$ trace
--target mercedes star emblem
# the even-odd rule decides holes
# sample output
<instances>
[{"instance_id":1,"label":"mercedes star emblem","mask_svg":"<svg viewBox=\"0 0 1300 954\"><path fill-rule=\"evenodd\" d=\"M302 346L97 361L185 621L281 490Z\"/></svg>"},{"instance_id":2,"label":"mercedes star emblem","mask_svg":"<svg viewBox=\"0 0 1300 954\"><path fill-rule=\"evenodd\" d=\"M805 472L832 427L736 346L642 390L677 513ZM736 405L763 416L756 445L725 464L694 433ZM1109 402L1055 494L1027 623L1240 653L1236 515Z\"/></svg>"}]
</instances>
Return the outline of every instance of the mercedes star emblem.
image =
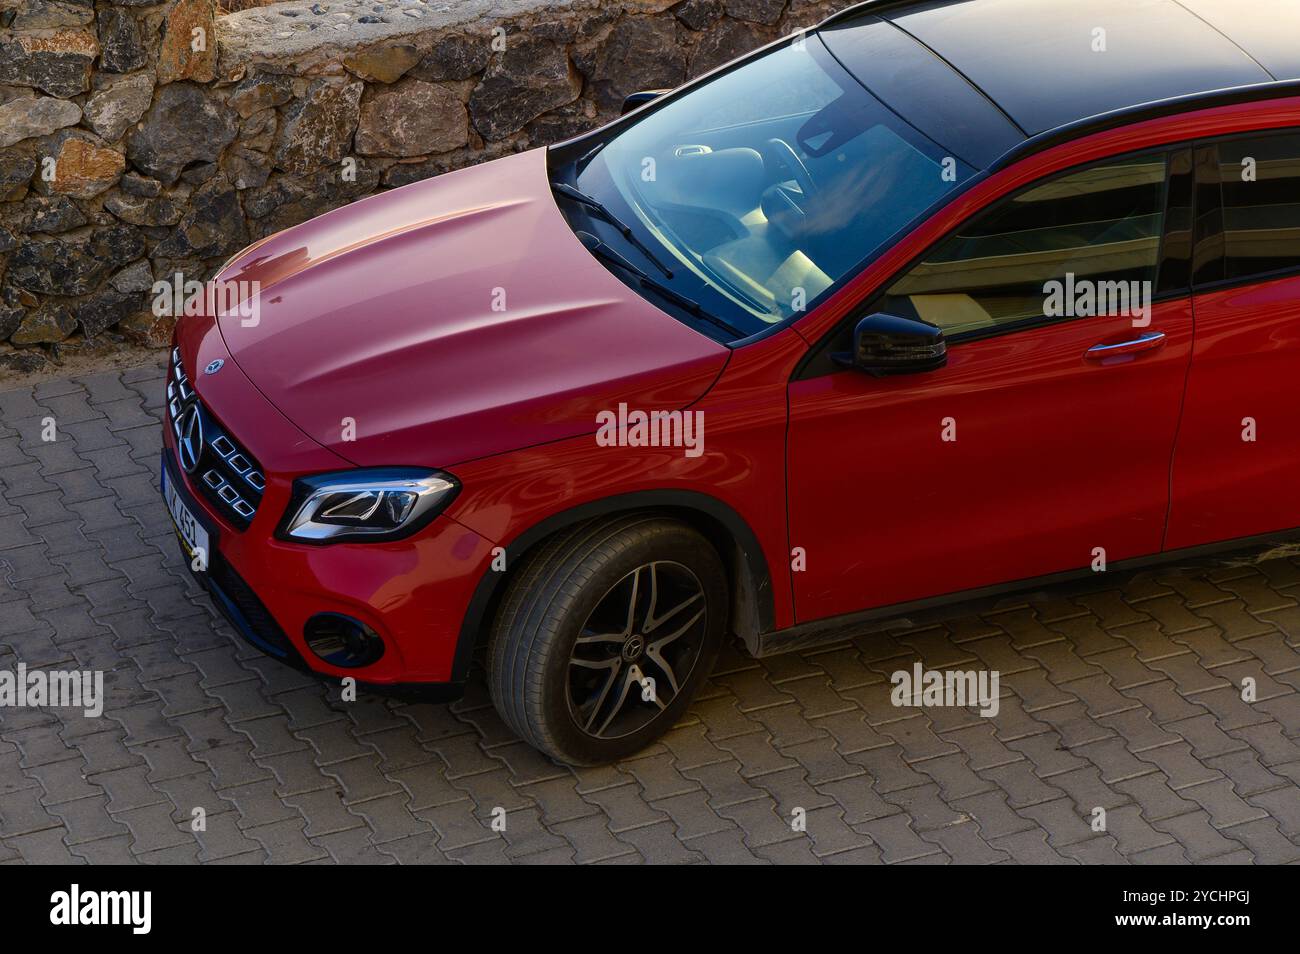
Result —
<instances>
[{"instance_id":1,"label":"mercedes star emblem","mask_svg":"<svg viewBox=\"0 0 1300 954\"><path fill-rule=\"evenodd\" d=\"M178 453L181 465L186 473L193 473L197 467L202 453L203 443L202 423L198 406L194 403L184 414L181 420L181 426L178 444Z\"/></svg>"},{"instance_id":2,"label":"mercedes star emblem","mask_svg":"<svg viewBox=\"0 0 1300 954\"><path fill-rule=\"evenodd\" d=\"M214 359L204 368L204 373L209 375L217 373L224 365L224 359Z\"/></svg>"}]
</instances>

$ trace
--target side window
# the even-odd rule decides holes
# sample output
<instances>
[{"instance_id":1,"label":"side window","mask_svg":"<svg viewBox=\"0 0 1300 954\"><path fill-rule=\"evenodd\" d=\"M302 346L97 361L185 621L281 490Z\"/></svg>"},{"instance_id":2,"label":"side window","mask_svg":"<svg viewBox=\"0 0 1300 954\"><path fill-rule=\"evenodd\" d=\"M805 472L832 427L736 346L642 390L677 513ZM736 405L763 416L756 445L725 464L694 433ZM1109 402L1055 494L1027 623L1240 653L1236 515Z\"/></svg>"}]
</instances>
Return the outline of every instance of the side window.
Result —
<instances>
[{"instance_id":1,"label":"side window","mask_svg":"<svg viewBox=\"0 0 1300 954\"><path fill-rule=\"evenodd\" d=\"M1113 160L1068 173L1015 195L963 226L889 287L879 310L926 321L941 327L948 336L1042 317L1084 314L1075 308L1079 292L1092 283L1095 300L1107 304L1121 299L1127 308L1130 290L1149 295L1156 282L1165 207L1166 159L1164 153Z\"/></svg>"},{"instance_id":2,"label":"side window","mask_svg":"<svg viewBox=\"0 0 1300 954\"><path fill-rule=\"evenodd\" d=\"M1224 280L1239 280L1300 267L1300 133L1229 140L1218 144L1218 174L1223 204L1222 218Z\"/></svg>"}]
</instances>

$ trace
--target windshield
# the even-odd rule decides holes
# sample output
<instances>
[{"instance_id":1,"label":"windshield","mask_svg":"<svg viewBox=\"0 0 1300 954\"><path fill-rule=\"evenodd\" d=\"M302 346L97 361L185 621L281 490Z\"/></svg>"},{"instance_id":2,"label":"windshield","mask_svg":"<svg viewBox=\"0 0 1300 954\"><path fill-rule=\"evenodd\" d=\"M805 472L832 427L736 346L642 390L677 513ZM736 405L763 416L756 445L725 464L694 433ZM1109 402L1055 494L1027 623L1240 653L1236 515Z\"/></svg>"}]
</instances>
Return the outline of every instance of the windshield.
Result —
<instances>
[{"instance_id":1,"label":"windshield","mask_svg":"<svg viewBox=\"0 0 1300 954\"><path fill-rule=\"evenodd\" d=\"M667 269L655 272L645 256L610 224L590 217L591 208L560 200L573 225L618 248L627 260L734 329L733 338L746 337L809 309L875 251L972 171L891 112L846 72L815 36L775 50L675 99L632 125L620 128L583 166L581 158L554 174L605 205ZM656 295L619 268L611 268L637 290Z\"/></svg>"}]
</instances>

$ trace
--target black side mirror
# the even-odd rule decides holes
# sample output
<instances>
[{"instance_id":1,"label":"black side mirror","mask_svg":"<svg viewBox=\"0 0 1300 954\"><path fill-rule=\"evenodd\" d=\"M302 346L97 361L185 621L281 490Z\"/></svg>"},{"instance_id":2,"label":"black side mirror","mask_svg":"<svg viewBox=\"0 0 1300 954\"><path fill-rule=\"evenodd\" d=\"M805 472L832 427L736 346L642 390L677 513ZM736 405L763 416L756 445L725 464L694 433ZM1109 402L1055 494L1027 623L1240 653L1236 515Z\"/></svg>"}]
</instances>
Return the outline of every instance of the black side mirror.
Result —
<instances>
[{"instance_id":1,"label":"black side mirror","mask_svg":"<svg viewBox=\"0 0 1300 954\"><path fill-rule=\"evenodd\" d=\"M669 91L664 89L634 92L626 97L622 106L621 115L625 115L635 109L655 99Z\"/></svg>"},{"instance_id":2,"label":"black side mirror","mask_svg":"<svg viewBox=\"0 0 1300 954\"><path fill-rule=\"evenodd\" d=\"M838 363L860 369L876 376L924 372L938 369L946 364L946 345L942 330L936 326L922 321L876 312L861 319L854 330L854 350L851 354L839 353L832 356Z\"/></svg>"}]
</instances>

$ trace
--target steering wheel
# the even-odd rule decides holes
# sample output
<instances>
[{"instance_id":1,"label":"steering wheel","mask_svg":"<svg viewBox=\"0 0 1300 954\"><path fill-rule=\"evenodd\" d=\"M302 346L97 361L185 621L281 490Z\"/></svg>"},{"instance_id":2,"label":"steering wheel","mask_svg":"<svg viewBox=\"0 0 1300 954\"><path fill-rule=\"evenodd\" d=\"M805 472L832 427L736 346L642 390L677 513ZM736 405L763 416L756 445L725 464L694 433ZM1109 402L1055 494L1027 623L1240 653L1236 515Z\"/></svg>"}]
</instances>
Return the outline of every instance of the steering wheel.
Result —
<instances>
[{"instance_id":1,"label":"steering wheel","mask_svg":"<svg viewBox=\"0 0 1300 954\"><path fill-rule=\"evenodd\" d=\"M805 199L810 198L817 192L818 188L808 169L794 148L781 138L770 138L765 143L765 157L797 183Z\"/></svg>"}]
</instances>

